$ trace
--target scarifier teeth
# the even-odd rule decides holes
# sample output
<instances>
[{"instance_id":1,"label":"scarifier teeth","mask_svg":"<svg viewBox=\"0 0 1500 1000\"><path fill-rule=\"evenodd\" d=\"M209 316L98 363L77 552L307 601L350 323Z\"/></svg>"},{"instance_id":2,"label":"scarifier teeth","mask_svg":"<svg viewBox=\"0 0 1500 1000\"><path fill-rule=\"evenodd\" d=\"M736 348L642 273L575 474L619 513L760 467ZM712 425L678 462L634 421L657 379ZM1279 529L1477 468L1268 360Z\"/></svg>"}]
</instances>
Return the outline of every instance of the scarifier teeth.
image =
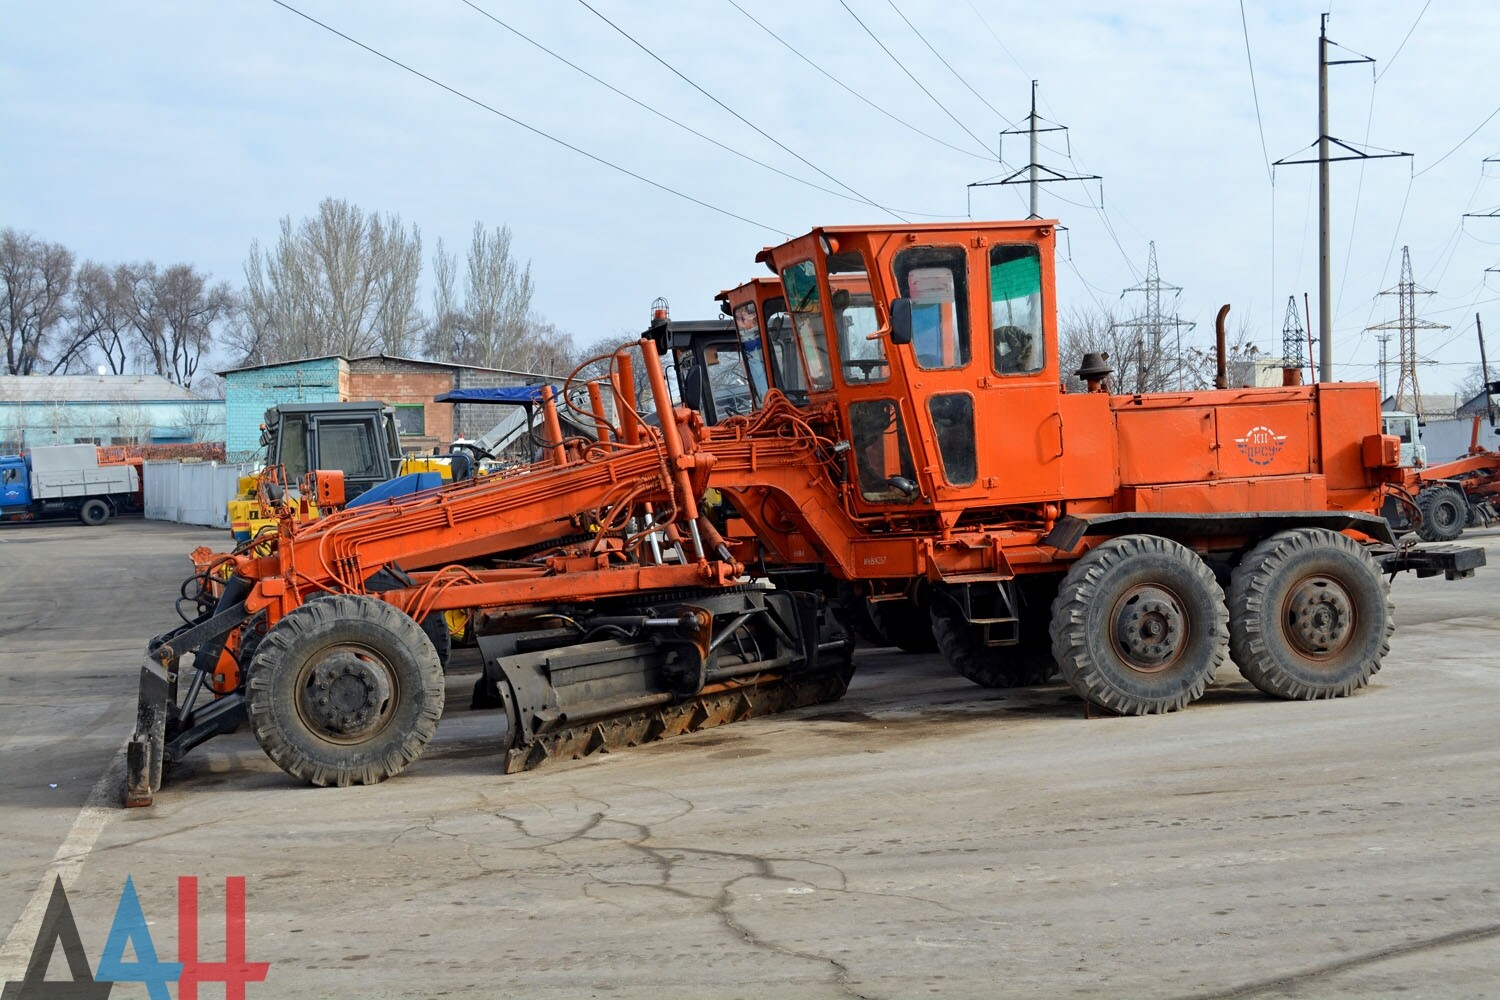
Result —
<instances>
[{"instance_id":1,"label":"scarifier teeth","mask_svg":"<svg viewBox=\"0 0 1500 1000\"><path fill-rule=\"evenodd\" d=\"M837 700L846 692L853 668L797 678L766 674L739 686L659 708L628 712L603 719L597 719L539 734L529 744L513 747L505 754L503 773L535 769L548 761L583 758L716 727L720 725Z\"/></svg>"}]
</instances>

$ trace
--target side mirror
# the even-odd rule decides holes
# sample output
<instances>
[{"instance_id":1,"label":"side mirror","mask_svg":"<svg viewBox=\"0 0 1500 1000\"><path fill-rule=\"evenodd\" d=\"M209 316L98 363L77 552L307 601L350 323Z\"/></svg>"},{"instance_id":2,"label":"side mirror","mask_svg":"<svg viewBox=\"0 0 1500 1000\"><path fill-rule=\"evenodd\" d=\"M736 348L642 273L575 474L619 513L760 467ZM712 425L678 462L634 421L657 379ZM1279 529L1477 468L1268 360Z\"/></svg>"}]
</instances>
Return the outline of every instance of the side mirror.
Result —
<instances>
[{"instance_id":1,"label":"side mirror","mask_svg":"<svg viewBox=\"0 0 1500 1000\"><path fill-rule=\"evenodd\" d=\"M904 297L899 297L891 301L890 310L890 339L893 344L902 345L909 345L912 341L912 303L910 298Z\"/></svg>"}]
</instances>

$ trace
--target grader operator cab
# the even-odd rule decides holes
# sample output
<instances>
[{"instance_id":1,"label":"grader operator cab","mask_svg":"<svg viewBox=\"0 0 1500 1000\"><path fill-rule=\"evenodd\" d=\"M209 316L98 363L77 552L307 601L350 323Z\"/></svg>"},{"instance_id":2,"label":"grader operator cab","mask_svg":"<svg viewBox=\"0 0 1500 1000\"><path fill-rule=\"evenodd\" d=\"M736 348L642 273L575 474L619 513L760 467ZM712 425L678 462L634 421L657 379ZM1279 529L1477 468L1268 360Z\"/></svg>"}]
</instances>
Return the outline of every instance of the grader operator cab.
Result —
<instances>
[{"instance_id":1,"label":"grader operator cab","mask_svg":"<svg viewBox=\"0 0 1500 1000\"><path fill-rule=\"evenodd\" d=\"M197 744L246 720L263 749L287 773L316 785L380 782L418 758L442 715L445 685L433 645L417 623L447 609L483 609L491 626L477 639L484 664L479 696L498 708L496 746L506 772L841 697L853 672L848 600L907 601L927 609L937 644L956 669L982 684L1009 684L1055 669L1085 702L1123 715L1175 711L1197 699L1229 655L1248 680L1274 698L1313 699L1353 694L1383 665L1394 623L1385 570L1464 577L1484 562L1480 548L1398 549L1376 507L1384 490L1399 479L1397 440L1382 433L1375 385L1341 384L1127 396L1059 389L1052 222L823 228L759 254L780 281L752 282L724 295L743 354L758 340L768 380L758 406L714 423L672 399L655 336L617 353L587 388L593 436L565 436L551 392L542 394L543 461L513 475L460 482L400 504L376 504L305 523L284 517L266 552L237 550L212 561L230 574L222 592L200 589L197 616L149 643L128 762L128 802L149 804L168 766ZM636 391L637 355L649 390L649 417ZM1090 388L1107 388L1095 365Z\"/></svg>"}]
</instances>

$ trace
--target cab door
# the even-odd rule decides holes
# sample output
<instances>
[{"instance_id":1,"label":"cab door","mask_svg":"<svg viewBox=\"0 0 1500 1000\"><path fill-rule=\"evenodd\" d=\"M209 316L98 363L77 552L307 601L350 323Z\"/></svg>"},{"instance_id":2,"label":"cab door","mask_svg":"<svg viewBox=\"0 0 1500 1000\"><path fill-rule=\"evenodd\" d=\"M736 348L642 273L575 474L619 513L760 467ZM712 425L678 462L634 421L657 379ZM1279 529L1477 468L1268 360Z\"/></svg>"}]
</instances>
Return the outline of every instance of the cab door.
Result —
<instances>
[{"instance_id":1,"label":"cab door","mask_svg":"<svg viewBox=\"0 0 1500 1000\"><path fill-rule=\"evenodd\" d=\"M1062 497L1063 434L1052 324L1045 308L1044 288L1051 288L1050 257L1037 242L916 246L897 252L892 261L899 293L912 301L912 397L922 428L939 460L933 478L937 499L966 505L1047 501Z\"/></svg>"}]
</instances>

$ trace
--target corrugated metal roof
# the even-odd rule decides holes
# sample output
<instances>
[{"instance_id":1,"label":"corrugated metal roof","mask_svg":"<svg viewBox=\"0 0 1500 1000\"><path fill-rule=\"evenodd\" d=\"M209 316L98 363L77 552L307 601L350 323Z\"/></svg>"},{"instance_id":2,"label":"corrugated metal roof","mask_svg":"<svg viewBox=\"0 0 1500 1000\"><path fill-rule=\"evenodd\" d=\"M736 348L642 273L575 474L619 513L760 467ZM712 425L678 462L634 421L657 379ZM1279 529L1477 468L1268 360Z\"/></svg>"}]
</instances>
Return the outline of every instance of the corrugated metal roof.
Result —
<instances>
[{"instance_id":1,"label":"corrugated metal roof","mask_svg":"<svg viewBox=\"0 0 1500 1000\"><path fill-rule=\"evenodd\" d=\"M547 374L432 360L379 353L350 358L341 354L297 359L280 362L270 362L222 370L215 373L222 377L232 374L271 368L295 366L318 361L341 360L348 364L356 364L363 361L391 361L425 366L486 372L529 378L550 378Z\"/></svg>"},{"instance_id":2,"label":"corrugated metal roof","mask_svg":"<svg viewBox=\"0 0 1500 1000\"><path fill-rule=\"evenodd\" d=\"M189 390L163 377L152 375L35 375L30 376L0 375L0 402L105 402L196 401L200 399Z\"/></svg>"}]
</instances>

